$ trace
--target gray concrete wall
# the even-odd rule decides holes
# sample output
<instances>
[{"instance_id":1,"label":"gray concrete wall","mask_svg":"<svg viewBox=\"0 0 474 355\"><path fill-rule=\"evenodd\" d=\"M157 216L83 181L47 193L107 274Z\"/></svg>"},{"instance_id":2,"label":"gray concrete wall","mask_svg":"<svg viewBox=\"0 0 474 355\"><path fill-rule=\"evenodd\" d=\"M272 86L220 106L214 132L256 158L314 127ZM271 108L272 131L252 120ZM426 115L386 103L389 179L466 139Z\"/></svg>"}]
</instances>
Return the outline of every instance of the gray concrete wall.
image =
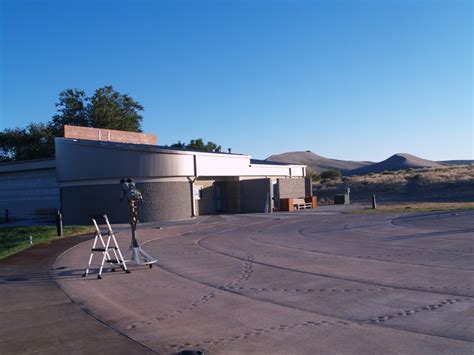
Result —
<instances>
[{"instance_id":1,"label":"gray concrete wall","mask_svg":"<svg viewBox=\"0 0 474 355\"><path fill-rule=\"evenodd\" d=\"M129 220L129 211L127 201L120 202L121 187L119 183L103 185L73 186L61 188L61 198L64 223L69 225L80 224L90 224L92 216L107 214L111 223L127 223ZM139 204L139 218L140 222L146 222L184 219L191 218L192 209L191 204L191 186L189 182L154 182L152 183L137 183L136 186L143 194L143 204Z\"/></svg>"},{"instance_id":2,"label":"gray concrete wall","mask_svg":"<svg viewBox=\"0 0 474 355\"><path fill-rule=\"evenodd\" d=\"M262 179L245 180L240 181L241 205L241 213L253 213L270 211L272 193L271 190L272 188L271 179L266 178Z\"/></svg>"},{"instance_id":3,"label":"gray concrete wall","mask_svg":"<svg viewBox=\"0 0 474 355\"><path fill-rule=\"evenodd\" d=\"M278 179L278 185L279 195L278 193L280 199L285 198L300 198L306 196L306 192L305 179Z\"/></svg>"},{"instance_id":4,"label":"gray concrete wall","mask_svg":"<svg viewBox=\"0 0 474 355\"><path fill-rule=\"evenodd\" d=\"M45 219L50 220L55 217L51 216L51 211L59 209L59 186L56 180L56 175L54 166L54 162L45 161L44 162L5 164L0 167L0 214L4 215L5 209L9 209L10 216L14 218L33 219Z\"/></svg>"}]
</instances>

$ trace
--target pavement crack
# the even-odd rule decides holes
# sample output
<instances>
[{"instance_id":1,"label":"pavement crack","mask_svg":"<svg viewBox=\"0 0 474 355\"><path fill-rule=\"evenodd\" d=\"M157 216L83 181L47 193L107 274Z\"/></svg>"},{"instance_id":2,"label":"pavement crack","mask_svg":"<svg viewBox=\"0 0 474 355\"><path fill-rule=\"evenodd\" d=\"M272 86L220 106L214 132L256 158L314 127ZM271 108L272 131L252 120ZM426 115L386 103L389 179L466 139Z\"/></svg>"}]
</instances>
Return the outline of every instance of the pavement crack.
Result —
<instances>
[{"instance_id":1,"label":"pavement crack","mask_svg":"<svg viewBox=\"0 0 474 355\"><path fill-rule=\"evenodd\" d=\"M167 347L173 351L179 351L183 349L194 348L201 348L207 346L211 346L245 340L252 337L256 337L266 333L274 333L280 331L287 331L296 328L304 328L320 326L343 326L358 325L358 324L346 321L315 321L309 320L311 321L297 322L286 324L282 324L261 328L254 328L246 332L243 332L237 335L220 338L213 338L200 341L194 344L186 343L181 345L175 344L168 344Z\"/></svg>"},{"instance_id":2,"label":"pavement crack","mask_svg":"<svg viewBox=\"0 0 474 355\"><path fill-rule=\"evenodd\" d=\"M242 266L240 275L234 280L227 283L222 287L226 288L231 289L236 287L243 282L248 281L248 280L251 276L254 270L253 263L254 259L253 255L249 254L247 256L247 260L244 262Z\"/></svg>"},{"instance_id":3,"label":"pavement crack","mask_svg":"<svg viewBox=\"0 0 474 355\"><path fill-rule=\"evenodd\" d=\"M470 301L470 299L465 299L458 298L454 299L446 299L439 302L421 306L412 309L408 309L371 318L363 321L365 323L373 324L382 323L395 318L411 316L417 313L437 310L446 306L465 301Z\"/></svg>"},{"instance_id":4,"label":"pavement crack","mask_svg":"<svg viewBox=\"0 0 474 355\"><path fill-rule=\"evenodd\" d=\"M249 287L245 287L227 286L226 289L233 290L244 291L267 292L277 292L300 293L336 293L363 292L392 291L393 289L386 287L376 287L363 289L359 288L352 289L346 288L341 289L327 288L316 288L310 289L300 288L296 289L282 288L265 288Z\"/></svg>"},{"instance_id":5,"label":"pavement crack","mask_svg":"<svg viewBox=\"0 0 474 355\"><path fill-rule=\"evenodd\" d=\"M177 309L170 313L168 313L155 317L155 321L161 322L170 319L174 318L188 312L192 311L199 306L205 304L214 298L218 294L222 292L222 289L231 289L235 287L241 283L248 280L253 272L253 256L248 254L247 259L242 265L241 272L238 277L234 280L227 283L219 289L210 291L210 292L200 297L199 299L192 302L186 306ZM153 322L141 321L132 324L127 329L133 329L140 326L144 326L153 324Z\"/></svg>"}]
</instances>

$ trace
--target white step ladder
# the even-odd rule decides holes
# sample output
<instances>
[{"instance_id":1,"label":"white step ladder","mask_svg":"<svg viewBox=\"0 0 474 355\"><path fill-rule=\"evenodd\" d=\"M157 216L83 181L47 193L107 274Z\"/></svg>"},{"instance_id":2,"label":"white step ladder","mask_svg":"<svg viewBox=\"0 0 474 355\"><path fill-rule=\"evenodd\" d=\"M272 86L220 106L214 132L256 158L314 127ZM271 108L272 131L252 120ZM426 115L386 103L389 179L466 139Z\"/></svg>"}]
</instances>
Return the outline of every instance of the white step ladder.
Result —
<instances>
[{"instance_id":1,"label":"white step ladder","mask_svg":"<svg viewBox=\"0 0 474 355\"><path fill-rule=\"evenodd\" d=\"M106 262L112 265L112 271L115 271L115 267L121 267L126 273L130 273L125 262L111 226L107 217L107 215L102 215L105 221L108 229L107 236L102 236L99 226L93 217L92 220L96 229L94 242L92 248L87 268L85 272L82 276L85 277L88 275L91 265L93 259L94 253L102 253L102 258L101 263L96 266L100 266L99 272L97 278L102 279L101 275L103 270L104 265ZM112 253L114 257L110 257ZM98 241L101 244L98 246Z\"/></svg>"}]
</instances>

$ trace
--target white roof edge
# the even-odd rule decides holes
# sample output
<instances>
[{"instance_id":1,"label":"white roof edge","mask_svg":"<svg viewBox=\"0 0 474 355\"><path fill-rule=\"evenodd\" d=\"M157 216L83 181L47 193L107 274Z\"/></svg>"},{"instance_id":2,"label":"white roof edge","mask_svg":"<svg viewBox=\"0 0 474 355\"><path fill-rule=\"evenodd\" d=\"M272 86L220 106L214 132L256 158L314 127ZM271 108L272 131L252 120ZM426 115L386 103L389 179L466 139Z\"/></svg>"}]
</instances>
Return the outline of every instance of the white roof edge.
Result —
<instances>
[{"instance_id":1,"label":"white roof edge","mask_svg":"<svg viewBox=\"0 0 474 355\"><path fill-rule=\"evenodd\" d=\"M193 150L183 150L168 148L163 148L159 146L142 144L138 144L117 142L95 141L77 139L60 137L56 137L55 140L71 143L69 142L73 142L77 144L84 145L94 146L105 149L131 149L138 151L150 151L159 152L165 154L191 155L214 156L222 156L236 158L246 158L250 159L252 156L245 154L240 154L220 152L208 152Z\"/></svg>"},{"instance_id":2,"label":"white roof edge","mask_svg":"<svg viewBox=\"0 0 474 355\"><path fill-rule=\"evenodd\" d=\"M0 163L0 173L4 173L13 172L33 170L48 169L52 169L56 167L56 163L55 159L42 159L40 160L31 160L14 162Z\"/></svg>"},{"instance_id":3,"label":"white roof edge","mask_svg":"<svg viewBox=\"0 0 474 355\"><path fill-rule=\"evenodd\" d=\"M250 166L257 166L262 168L266 167L277 168L307 168L307 165L298 165L294 164L282 165L262 164L254 163L255 164L250 164Z\"/></svg>"}]
</instances>

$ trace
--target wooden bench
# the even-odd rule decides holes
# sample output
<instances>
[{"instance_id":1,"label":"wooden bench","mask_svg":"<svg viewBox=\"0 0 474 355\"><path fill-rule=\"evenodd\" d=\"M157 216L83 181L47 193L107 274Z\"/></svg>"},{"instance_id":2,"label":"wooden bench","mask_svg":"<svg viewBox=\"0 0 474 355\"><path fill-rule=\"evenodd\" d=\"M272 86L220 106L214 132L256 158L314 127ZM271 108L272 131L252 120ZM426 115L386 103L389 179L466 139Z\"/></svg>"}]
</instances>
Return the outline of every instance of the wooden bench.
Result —
<instances>
[{"instance_id":1,"label":"wooden bench","mask_svg":"<svg viewBox=\"0 0 474 355\"><path fill-rule=\"evenodd\" d=\"M296 198L298 199L293 199L293 205L296 210L305 209L311 209L312 207L312 203L310 202L306 202L305 199L301 198Z\"/></svg>"}]
</instances>

